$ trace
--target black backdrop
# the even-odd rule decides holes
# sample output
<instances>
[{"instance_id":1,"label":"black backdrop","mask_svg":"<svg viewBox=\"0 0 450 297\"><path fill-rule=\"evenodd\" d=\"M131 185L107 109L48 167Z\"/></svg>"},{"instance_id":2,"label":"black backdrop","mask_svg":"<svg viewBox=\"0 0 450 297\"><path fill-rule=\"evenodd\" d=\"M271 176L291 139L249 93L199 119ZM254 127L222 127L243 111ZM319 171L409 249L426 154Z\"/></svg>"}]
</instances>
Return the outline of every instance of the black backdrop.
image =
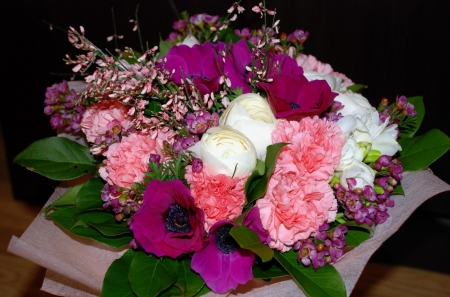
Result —
<instances>
[{"instance_id":1,"label":"black backdrop","mask_svg":"<svg viewBox=\"0 0 450 297\"><path fill-rule=\"evenodd\" d=\"M305 53L314 55L321 61L330 63L335 70L344 73L354 81L370 87L362 93L376 106L383 96L395 101L397 95L415 96L423 94L426 108L426 115L419 134L436 127L450 135L448 94L450 61L449 54L450 0L388 0L368 1L346 0L341 1L329 0L266 0L267 8L276 8L282 31L291 32L297 28L309 31L310 35L305 44ZM97 1L74 0L4 1L2 5L2 60L6 66L2 79L2 90L0 104L1 126L6 143L8 164L15 198L37 204L44 204L56 184L11 163L13 157L33 141L53 135L54 131L49 128L48 117L42 113L45 88L63 78L50 73L67 73L71 71L62 60L66 52L74 56L77 52L68 43L65 33L57 30L50 31L48 26L42 20L64 28L84 25L87 37L101 48L114 49L114 44L106 42L106 37L114 33L110 7L114 8L118 34L126 36L118 45L139 48L137 33L131 31L133 25L128 20L135 17L135 9L139 3L138 15L143 38L150 46L158 44L159 36L166 37L171 30L171 25L177 18L170 1L160 0ZM443 193L426 202L406 223L404 227L374 255L375 260L412 265L450 273L450 233L448 225L450 214L450 193ZM233 1L173 0L178 12L188 10L190 14L206 12L210 14L224 14ZM247 11L239 17L235 27L259 28L260 18L250 10L260 0L243 0L241 4ZM450 184L448 168L450 157L449 153L430 167L436 174ZM430 260L423 255L437 255Z\"/></svg>"}]
</instances>

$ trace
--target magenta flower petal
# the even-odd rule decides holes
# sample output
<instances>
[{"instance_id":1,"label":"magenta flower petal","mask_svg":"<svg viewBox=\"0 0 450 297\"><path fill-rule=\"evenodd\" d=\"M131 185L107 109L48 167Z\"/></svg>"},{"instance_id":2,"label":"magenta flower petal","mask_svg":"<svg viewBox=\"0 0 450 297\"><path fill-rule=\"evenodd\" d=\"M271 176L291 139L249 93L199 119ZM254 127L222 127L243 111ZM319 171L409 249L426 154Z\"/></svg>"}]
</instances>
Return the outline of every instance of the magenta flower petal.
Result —
<instances>
[{"instance_id":1,"label":"magenta flower petal","mask_svg":"<svg viewBox=\"0 0 450 297\"><path fill-rule=\"evenodd\" d=\"M173 258L177 257L184 253L188 253L202 249L203 245L204 229L204 212L195 206L193 197L190 195L190 191L179 180L165 181L152 180L148 185L144 193L143 205L139 209L133 217L133 221L131 227L135 239L146 252L154 254L159 257L166 256Z\"/></svg>"}]
</instances>

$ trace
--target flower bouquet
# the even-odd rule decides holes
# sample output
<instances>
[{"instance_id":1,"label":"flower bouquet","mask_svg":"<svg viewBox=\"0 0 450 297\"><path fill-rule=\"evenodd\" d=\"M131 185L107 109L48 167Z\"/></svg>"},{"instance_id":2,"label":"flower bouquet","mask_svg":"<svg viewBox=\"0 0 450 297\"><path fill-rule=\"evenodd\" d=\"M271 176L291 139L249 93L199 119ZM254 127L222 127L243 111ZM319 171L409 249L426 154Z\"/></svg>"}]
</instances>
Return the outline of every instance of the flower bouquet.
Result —
<instances>
[{"instance_id":1,"label":"flower bouquet","mask_svg":"<svg viewBox=\"0 0 450 297\"><path fill-rule=\"evenodd\" d=\"M66 63L85 77L83 82L62 82L47 88L44 112L51 116L50 125L69 136L43 139L32 144L15 158L15 162L49 178L62 181L77 180L69 188L58 188L27 236L33 237L41 248L35 261L51 270L44 285L52 292L74 296L139 296L198 296L215 293L225 294L237 289L248 293L272 280L268 295L285 290L301 290L308 296L348 296L368 258L385 239L390 236L425 198L450 188L426 170L413 174L403 172L424 170L450 148L450 139L437 129L415 137L424 115L424 104L421 97L398 96L391 104L385 97L376 109L359 92L364 88L312 56L301 54L309 32L297 30L291 34L280 33L275 12L261 4L252 9L265 20L260 30L231 30L231 24L244 9L235 2L224 18L203 14L184 17L173 25L175 31L158 46L137 52L130 48L111 53L102 51L86 38L84 30L68 29L69 41L84 53L73 58L66 55ZM31 251L24 241L14 239L9 249L23 255ZM420 196L414 201L406 201L405 195ZM422 192L423 181L429 182L426 193Z\"/></svg>"}]
</instances>

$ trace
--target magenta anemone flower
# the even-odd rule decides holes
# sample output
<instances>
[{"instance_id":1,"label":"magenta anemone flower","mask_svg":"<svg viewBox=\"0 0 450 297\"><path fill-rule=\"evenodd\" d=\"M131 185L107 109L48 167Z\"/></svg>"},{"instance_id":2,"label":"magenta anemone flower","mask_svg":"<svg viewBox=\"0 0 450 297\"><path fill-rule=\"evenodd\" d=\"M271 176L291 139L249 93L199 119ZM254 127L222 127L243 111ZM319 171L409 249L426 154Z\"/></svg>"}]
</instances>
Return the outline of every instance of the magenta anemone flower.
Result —
<instances>
[{"instance_id":1,"label":"magenta anemone flower","mask_svg":"<svg viewBox=\"0 0 450 297\"><path fill-rule=\"evenodd\" d=\"M275 55L273 58L273 68L271 69L269 77L274 80L271 82L261 82L257 84L257 87L265 91L271 108L274 113L276 118L281 118L298 121L305 117L311 117L315 115L319 115L327 109L332 104L334 99L339 94L332 92L326 80L316 80L309 82L303 74L303 69L296 64L295 60L286 55Z\"/></svg>"},{"instance_id":2,"label":"magenta anemone flower","mask_svg":"<svg viewBox=\"0 0 450 297\"><path fill-rule=\"evenodd\" d=\"M204 228L204 212L194 205L194 200L190 193L189 189L178 180L166 181L152 180L148 185L144 193L144 197L143 204L134 216L131 226L135 239L146 252L154 254L159 257L165 256L176 258L182 254L200 250L203 246Z\"/></svg>"},{"instance_id":3,"label":"magenta anemone flower","mask_svg":"<svg viewBox=\"0 0 450 297\"><path fill-rule=\"evenodd\" d=\"M229 233L232 227L238 225L230 221L219 221L211 227L209 235L205 242L205 246L201 251L194 253L191 264L191 268L198 273L204 280L207 286L216 293L225 293L236 288L238 284L244 284L253 279L252 268L255 258L255 254L249 250L240 248Z\"/></svg>"}]
</instances>

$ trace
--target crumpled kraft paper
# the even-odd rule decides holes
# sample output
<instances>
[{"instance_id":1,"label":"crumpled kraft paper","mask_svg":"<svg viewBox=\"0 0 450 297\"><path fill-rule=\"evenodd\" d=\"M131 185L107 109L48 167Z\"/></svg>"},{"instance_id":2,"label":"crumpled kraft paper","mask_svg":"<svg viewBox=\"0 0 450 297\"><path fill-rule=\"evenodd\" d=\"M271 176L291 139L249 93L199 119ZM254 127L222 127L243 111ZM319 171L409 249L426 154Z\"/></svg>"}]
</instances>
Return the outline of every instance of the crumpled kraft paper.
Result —
<instances>
[{"instance_id":1,"label":"crumpled kraft paper","mask_svg":"<svg viewBox=\"0 0 450 297\"><path fill-rule=\"evenodd\" d=\"M39 214L33 222L20 238L13 237L8 247L8 251L47 268L47 273L41 289L57 296L97 296L101 295L102 280L110 264L122 255L124 251L111 248L97 242L72 235L60 228L52 221L46 219ZM393 235L418 206L428 199L439 193L450 190L450 186L441 180L428 170L405 173L402 183L406 196L393 196L395 207L389 209L390 218L383 224L376 227L374 236L346 254L334 265L343 277L348 295L350 295L368 260L386 239ZM229 296L305 296L293 280L288 278L280 278L269 283L259 280L253 280L231 292ZM48 204L55 200L68 190L68 187L58 187L47 203ZM210 293L206 296L221 296L216 294Z\"/></svg>"}]
</instances>

